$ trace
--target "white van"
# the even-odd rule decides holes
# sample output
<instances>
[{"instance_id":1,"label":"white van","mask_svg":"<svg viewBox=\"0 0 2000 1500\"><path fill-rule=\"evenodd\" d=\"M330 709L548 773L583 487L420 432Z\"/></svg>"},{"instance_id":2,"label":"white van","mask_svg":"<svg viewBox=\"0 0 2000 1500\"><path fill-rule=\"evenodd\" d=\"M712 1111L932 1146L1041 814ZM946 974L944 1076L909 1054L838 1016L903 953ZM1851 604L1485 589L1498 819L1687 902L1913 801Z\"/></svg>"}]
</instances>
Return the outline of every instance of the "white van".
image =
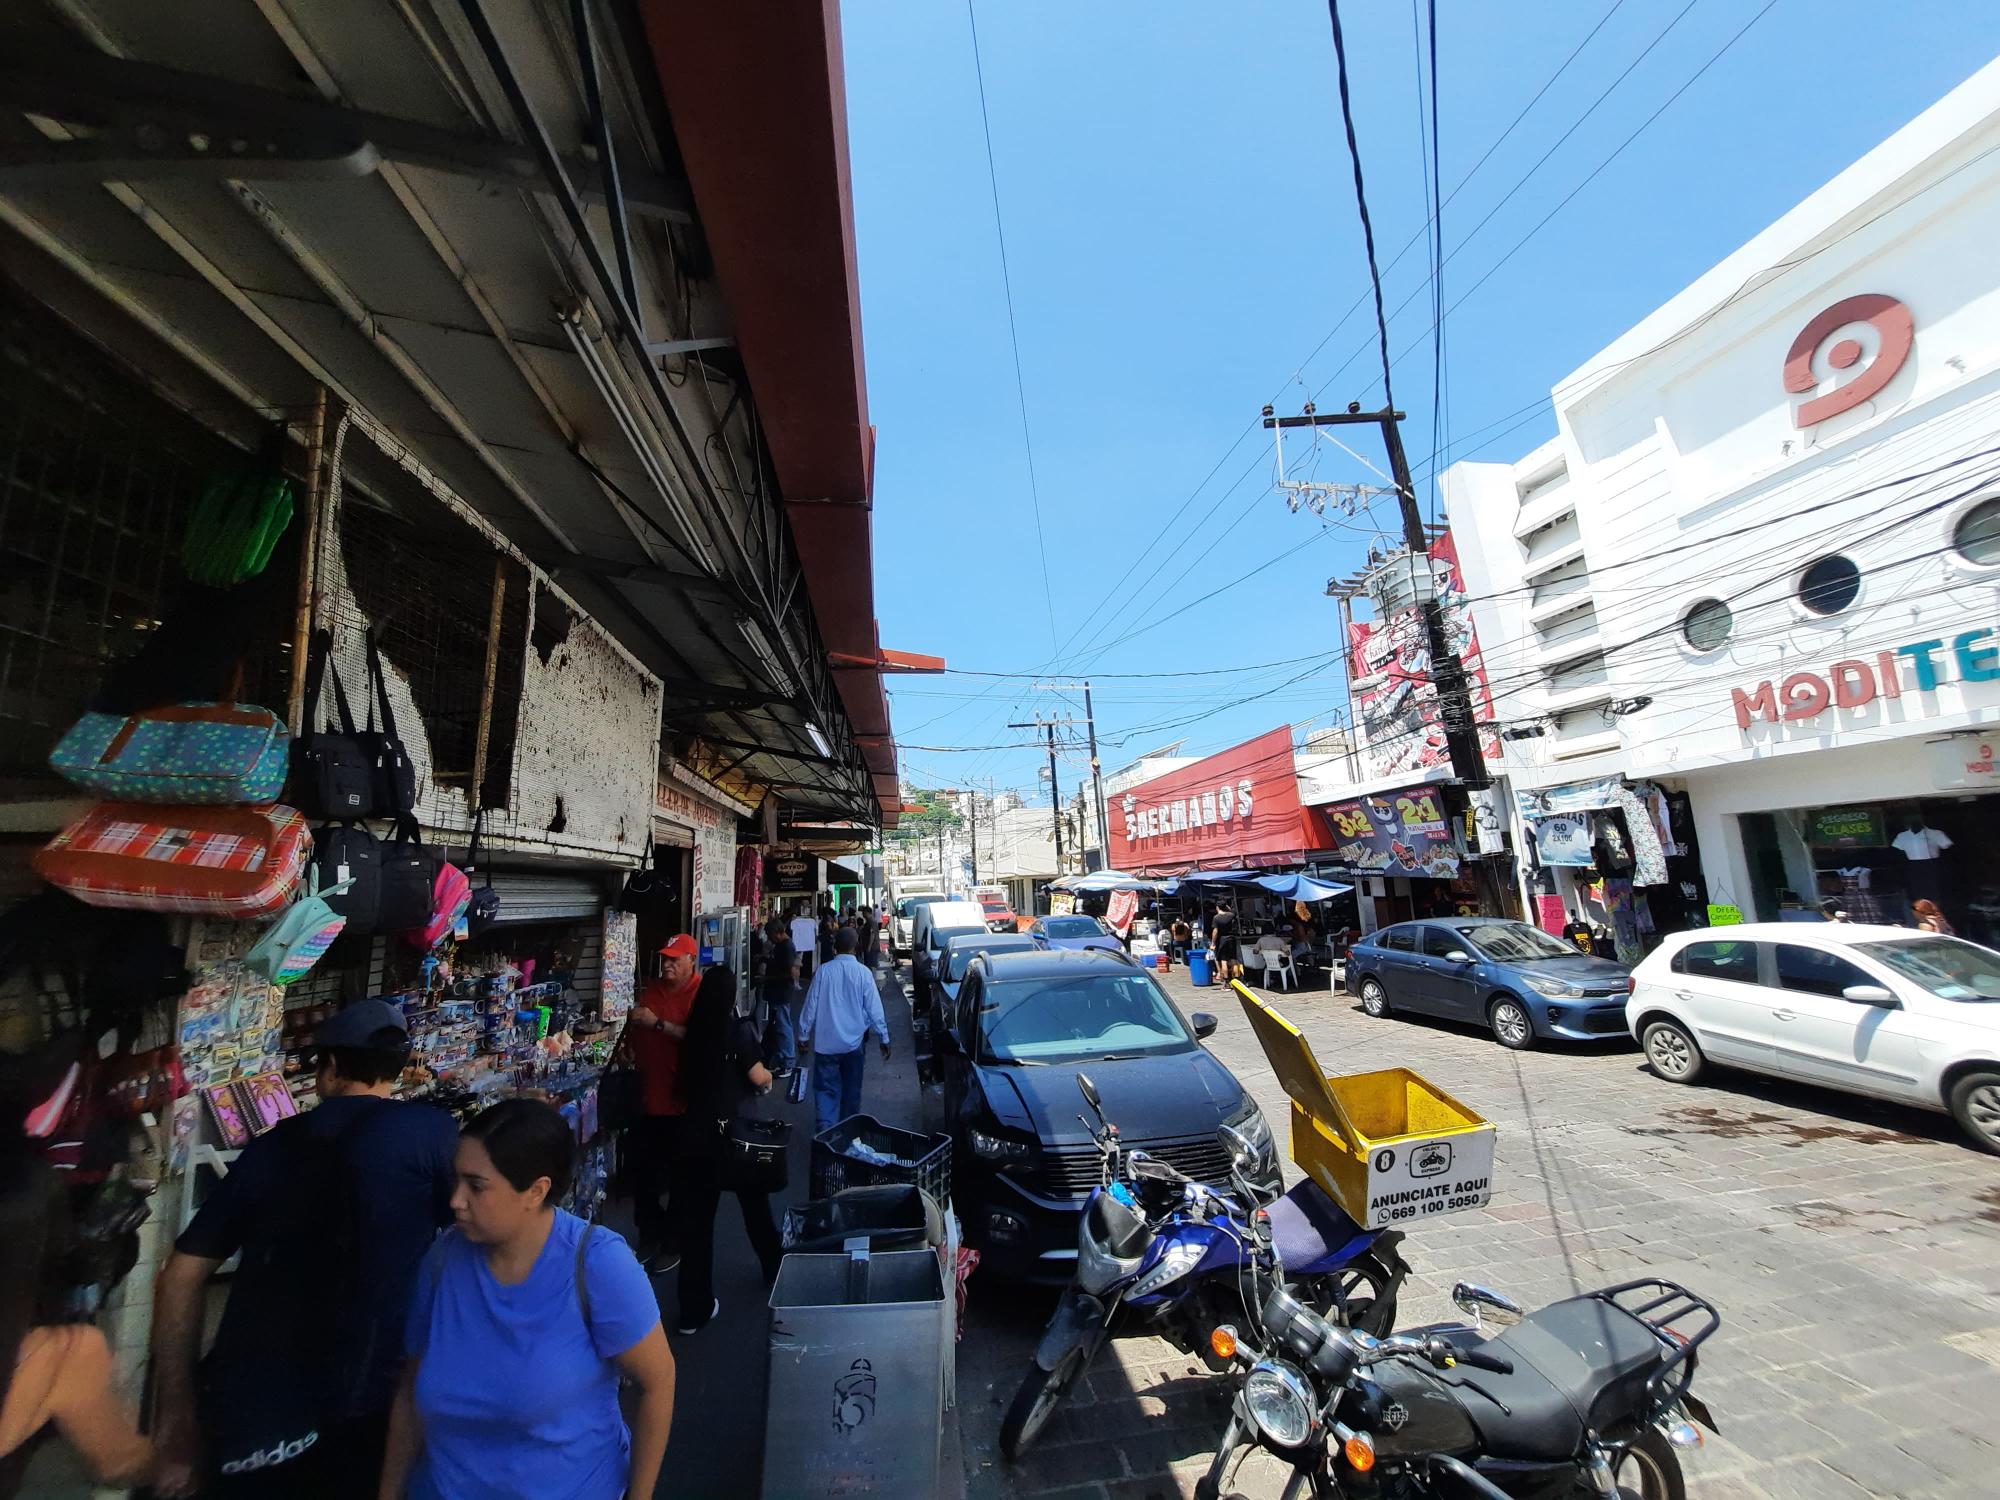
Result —
<instances>
[{"instance_id":1,"label":"white van","mask_svg":"<svg viewBox=\"0 0 2000 1500\"><path fill-rule=\"evenodd\" d=\"M988 931L984 909L975 901L938 899L917 904L914 909L910 950L914 974L920 986L928 975L941 942L939 934Z\"/></svg>"},{"instance_id":2,"label":"white van","mask_svg":"<svg viewBox=\"0 0 2000 1500\"><path fill-rule=\"evenodd\" d=\"M891 920L892 955L899 955L911 949L916 910L924 903L946 901L947 897L940 891L918 890L898 895Z\"/></svg>"}]
</instances>

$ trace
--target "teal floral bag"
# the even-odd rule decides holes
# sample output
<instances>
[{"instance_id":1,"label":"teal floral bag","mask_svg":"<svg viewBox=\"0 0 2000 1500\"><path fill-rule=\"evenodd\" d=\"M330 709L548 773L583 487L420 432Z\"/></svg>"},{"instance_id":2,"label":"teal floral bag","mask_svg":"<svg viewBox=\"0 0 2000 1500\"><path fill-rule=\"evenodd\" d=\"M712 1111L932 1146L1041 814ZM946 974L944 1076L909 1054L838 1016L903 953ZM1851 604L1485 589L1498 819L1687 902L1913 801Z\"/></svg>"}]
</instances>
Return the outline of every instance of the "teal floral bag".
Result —
<instances>
[{"instance_id":1,"label":"teal floral bag","mask_svg":"<svg viewBox=\"0 0 2000 1500\"><path fill-rule=\"evenodd\" d=\"M263 805L278 801L287 773L290 736L281 720L268 709L234 702L197 702L154 708L133 715L87 712L64 736L49 758L52 769L69 781L106 798L120 801L188 805Z\"/></svg>"}]
</instances>

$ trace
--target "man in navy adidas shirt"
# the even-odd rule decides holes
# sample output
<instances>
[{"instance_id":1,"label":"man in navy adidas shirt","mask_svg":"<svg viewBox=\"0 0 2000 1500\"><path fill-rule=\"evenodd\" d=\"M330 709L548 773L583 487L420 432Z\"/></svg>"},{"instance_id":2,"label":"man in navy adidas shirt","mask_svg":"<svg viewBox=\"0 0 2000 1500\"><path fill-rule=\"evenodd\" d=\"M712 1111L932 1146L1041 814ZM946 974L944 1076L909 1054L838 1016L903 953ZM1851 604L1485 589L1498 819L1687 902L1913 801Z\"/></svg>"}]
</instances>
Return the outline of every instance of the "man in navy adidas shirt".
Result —
<instances>
[{"instance_id":1,"label":"man in navy adidas shirt","mask_svg":"<svg viewBox=\"0 0 2000 1500\"><path fill-rule=\"evenodd\" d=\"M408 1057L409 1039L399 1008L372 998L343 1009L317 1029L319 1106L251 1141L181 1235L158 1284L152 1351L159 1388L156 1434L162 1459L159 1495L270 1496L296 1500L373 1495L379 1476L387 1422L404 1362L403 1326L415 1274L438 1229L451 1223L458 1130L445 1112L389 1097ZM214 1345L197 1370L205 1285L221 1263L242 1252Z\"/></svg>"}]
</instances>

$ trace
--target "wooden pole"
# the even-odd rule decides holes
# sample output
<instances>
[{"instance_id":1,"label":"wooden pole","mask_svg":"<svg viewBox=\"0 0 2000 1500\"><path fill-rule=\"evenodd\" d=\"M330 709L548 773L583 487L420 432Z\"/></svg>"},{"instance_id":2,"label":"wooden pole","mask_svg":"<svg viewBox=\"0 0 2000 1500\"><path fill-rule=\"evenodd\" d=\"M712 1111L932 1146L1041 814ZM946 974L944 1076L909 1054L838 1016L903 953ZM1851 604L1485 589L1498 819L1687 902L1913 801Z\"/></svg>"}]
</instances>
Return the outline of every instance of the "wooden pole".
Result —
<instances>
[{"instance_id":1,"label":"wooden pole","mask_svg":"<svg viewBox=\"0 0 2000 1500\"><path fill-rule=\"evenodd\" d=\"M327 469L325 462L327 395L325 386L317 386L307 438L307 460L302 541L296 597L287 720L294 737L306 733L304 694L316 602L320 516L322 512L321 489Z\"/></svg>"},{"instance_id":2,"label":"wooden pole","mask_svg":"<svg viewBox=\"0 0 2000 1500\"><path fill-rule=\"evenodd\" d=\"M472 810L476 813L483 804L483 787L488 755L494 696L496 689L498 656L506 588L506 560L504 556L495 557L482 690L476 736L471 783L468 792Z\"/></svg>"}]
</instances>

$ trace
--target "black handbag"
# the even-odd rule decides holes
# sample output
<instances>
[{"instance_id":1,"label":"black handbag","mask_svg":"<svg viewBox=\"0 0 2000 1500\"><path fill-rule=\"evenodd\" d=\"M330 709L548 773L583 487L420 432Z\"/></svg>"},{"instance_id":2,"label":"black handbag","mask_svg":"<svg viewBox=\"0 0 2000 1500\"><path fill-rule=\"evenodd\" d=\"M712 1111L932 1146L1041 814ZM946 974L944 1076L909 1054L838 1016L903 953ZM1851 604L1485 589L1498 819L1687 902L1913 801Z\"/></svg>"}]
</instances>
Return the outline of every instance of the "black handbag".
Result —
<instances>
[{"instance_id":1,"label":"black handbag","mask_svg":"<svg viewBox=\"0 0 2000 1500\"><path fill-rule=\"evenodd\" d=\"M467 921L469 932L476 934L490 927L498 920L501 904L499 893L493 888L491 872L487 870L484 885L473 889L467 911ZM480 835L484 812L483 806L475 812L465 870L469 877L479 870Z\"/></svg>"},{"instance_id":2,"label":"black handbag","mask_svg":"<svg viewBox=\"0 0 2000 1500\"><path fill-rule=\"evenodd\" d=\"M621 1130L636 1124L643 1114L643 1081L637 1069L630 1067L613 1067L607 1069L600 1078L598 1089L598 1129L607 1132Z\"/></svg>"},{"instance_id":3,"label":"black handbag","mask_svg":"<svg viewBox=\"0 0 2000 1500\"><path fill-rule=\"evenodd\" d=\"M727 1191L782 1192L787 1185L789 1172L789 1139L792 1127L788 1121L737 1117L725 1124L716 1174L720 1187Z\"/></svg>"},{"instance_id":4,"label":"black handbag","mask_svg":"<svg viewBox=\"0 0 2000 1500\"><path fill-rule=\"evenodd\" d=\"M375 773L376 815L400 818L414 813L416 802L415 768L399 736L386 686L386 673L381 659L375 631L371 628L366 635L367 664L375 702L370 709L370 726L359 738L373 757ZM383 723L377 731L373 720L378 707Z\"/></svg>"},{"instance_id":5,"label":"black handbag","mask_svg":"<svg viewBox=\"0 0 2000 1500\"><path fill-rule=\"evenodd\" d=\"M344 935L366 936L381 930L382 874L382 845L373 833L358 824L336 823L314 830L311 857L319 890L330 892L323 899L334 912L348 919ZM351 880L348 890L335 892L331 888Z\"/></svg>"},{"instance_id":6,"label":"black handbag","mask_svg":"<svg viewBox=\"0 0 2000 1500\"><path fill-rule=\"evenodd\" d=\"M324 629L313 632L310 648L311 655L304 695L304 715L309 722L318 705L325 677L331 672L338 725L301 734L292 744L287 803L310 818L357 819L376 814L376 774L373 750L358 735L337 666L332 661L332 634Z\"/></svg>"},{"instance_id":7,"label":"black handbag","mask_svg":"<svg viewBox=\"0 0 2000 1500\"><path fill-rule=\"evenodd\" d=\"M405 932L427 926L433 917L440 858L436 851L422 844L415 819L406 815L397 819L391 837L380 845L380 896L376 931Z\"/></svg>"}]
</instances>

